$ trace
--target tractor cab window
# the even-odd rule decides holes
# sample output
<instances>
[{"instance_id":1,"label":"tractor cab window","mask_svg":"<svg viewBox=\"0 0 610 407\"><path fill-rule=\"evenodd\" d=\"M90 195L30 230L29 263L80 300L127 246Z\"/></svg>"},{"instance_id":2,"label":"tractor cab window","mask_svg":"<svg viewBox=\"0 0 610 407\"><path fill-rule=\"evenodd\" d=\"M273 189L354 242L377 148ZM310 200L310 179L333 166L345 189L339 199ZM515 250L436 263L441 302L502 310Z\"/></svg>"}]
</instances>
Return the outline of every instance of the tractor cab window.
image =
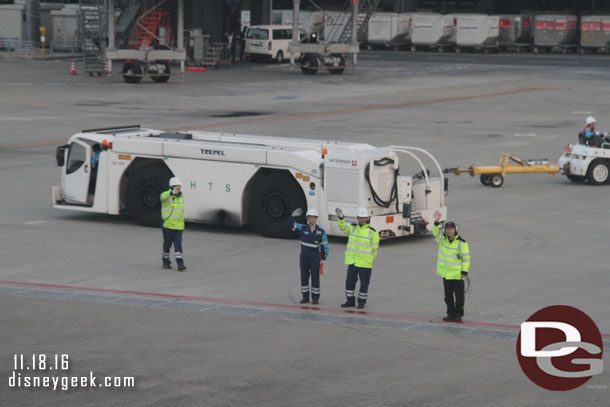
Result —
<instances>
[{"instance_id":1,"label":"tractor cab window","mask_svg":"<svg viewBox=\"0 0 610 407\"><path fill-rule=\"evenodd\" d=\"M78 170L81 166L85 164L86 156L86 148L76 143L72 143L69 148L68 163L66 171L66 174L70 174Z\"/></svg>"}]
</instances>

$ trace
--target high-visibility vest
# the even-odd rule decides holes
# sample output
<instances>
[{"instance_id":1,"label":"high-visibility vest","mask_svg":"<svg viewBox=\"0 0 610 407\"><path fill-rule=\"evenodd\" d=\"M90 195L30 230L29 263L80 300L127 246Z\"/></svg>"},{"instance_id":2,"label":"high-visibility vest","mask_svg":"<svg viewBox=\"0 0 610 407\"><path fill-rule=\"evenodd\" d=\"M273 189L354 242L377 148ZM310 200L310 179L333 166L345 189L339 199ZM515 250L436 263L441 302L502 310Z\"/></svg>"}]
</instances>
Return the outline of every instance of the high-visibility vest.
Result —
<instances>
[{"instance_id":1,"label":"high-visibility vest","mask_svg":"<svg viewBox=\"0 0 610 407\"><path fill-rule=\"evenodd\" d=\"M345 264L365 268L372 268L373 262L378 253L380 239L378 232L367 224L361 226L357 223L346 226L344 219L338 219L338 227L348 236L348 241L345 256Z\"/></svg>"},{"instance_id":2,"label":"high-visibility vest","mask_svg":"<svg viewBox=\"0 0 610 407\"><path fill-rule=\"evenodd\" d=\"M471 262L468 243L457 234L451 242L441 231L438 225L434 224L432 229L433 235L439 247L437 258L437 274L448 280L458 280L462 279L461 273L469 271Z\"/></svg>"},{"instance_id":3,"label":"high-visibility vest","mask_svg":"<svg viewBox=\"0 0 610 407\"><path fill-rule=\"evenodd\" d=\"M185 226L184 219L184 201L183 194L176 196L171 194L171 188L170 190L163 192L160 197L162 204L162 208L161 213L163 221L163 227L167 229L180 230L184 230Z\"/></svg>"}]
</instances>

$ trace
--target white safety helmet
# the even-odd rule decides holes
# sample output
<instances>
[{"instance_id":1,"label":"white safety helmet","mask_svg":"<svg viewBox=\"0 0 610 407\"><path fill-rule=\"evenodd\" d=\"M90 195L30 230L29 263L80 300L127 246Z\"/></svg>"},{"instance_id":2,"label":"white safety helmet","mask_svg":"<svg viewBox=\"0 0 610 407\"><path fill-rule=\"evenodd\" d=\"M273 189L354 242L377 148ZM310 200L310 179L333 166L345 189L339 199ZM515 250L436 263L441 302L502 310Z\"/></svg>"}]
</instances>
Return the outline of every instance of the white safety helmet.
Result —
<instances>
[{"instance_id":1,"label":"white safety helmet","mask_svg":"<svg viewBox=\"0 0 610 407\"><path fill-rule=\"evenodd\" d=\"M596 119L592 116L588 116L586 119L586 125L589 125L596 122Z\"/></svg>"},{"instance_id":2,"label":"white safety helmet","mask_svg":"<svg viewBox=\"0 0 610 407\"><path fill-rule=\"evenodd\" d=\"M308 209L306 213L306 217L312 216L317 217L319 216L317 210L315 209Z\"/></svg>"},{"instance_id":3,"label":"white safety helmet","mask_svg":"<svg viewBox=\"0 0 610 407\"><path fill-rule=\"evenodd\" d=\"M357 210L357 217L362 218L368 218L369 216L367 209L363 207L359 207Z\"/></svg>"},{"instance_id":4,"label":"white safety helmet","mask_svg":"<svg viewBox=\"0 0 610 407\"><path fill-rule=\"evenodd\" d=\"M169 185L170 187L179 186L184 186L178 177L172 177L169 181Z\"/></svg>"}]
</instances>

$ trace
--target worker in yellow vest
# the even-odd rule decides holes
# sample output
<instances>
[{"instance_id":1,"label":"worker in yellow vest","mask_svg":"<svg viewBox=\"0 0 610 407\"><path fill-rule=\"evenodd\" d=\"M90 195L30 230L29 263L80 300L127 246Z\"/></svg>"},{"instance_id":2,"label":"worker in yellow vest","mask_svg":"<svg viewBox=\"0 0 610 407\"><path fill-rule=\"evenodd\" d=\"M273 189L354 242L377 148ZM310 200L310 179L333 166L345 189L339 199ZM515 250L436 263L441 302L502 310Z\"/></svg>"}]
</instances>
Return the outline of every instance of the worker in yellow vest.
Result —
<instances>
[{"instance_id":1,"label":"worker in yellow vest","mask_svg":"<svg viewBox=\"0 0 610 407\"><path fill-rule=\"evenodd\" d=\"M468 243L458 234L458 228L454 222L446 222L442 230L440 221L442 214L437 210L434 214L435 221L432 229L433 235L438 245L439 249L437 256L437 274L443 278L445 301L447 308L447 314L443 319L444 321L461 322L464 314L465 293L464 292L464 280L468 275L471 262Z\"/></svg>"},{"instance_id":2,"label":"worker in yellow vest","mask_svg":"<svg viewBox=\"0 0 610 407\"><path fill-rule=\"evenodd\" d=\"M357 211L357 223L346 226L343 212L340 208L336 208L336 213L338 217L338 226L348 237L348 241L345 256L345 263L348 267L346 281L346 302L340 306L346 308L355 306L355 285L360 278L360 288L358 294L358 309L363 309L367 301L368 293L368 288L370 281L373 262L378 253L380 237L377 231L369 225L370 217L366 208L360 207Z\"/></svg>"},{"instance_id":3,"label":"worker in yellow vest","mask_svg":"<svg viewBox=\"0 0 610 407\"><path fill-rule=\"evenodd\" d=\"M163 254L162 256L163 268L171 270L170 251L172 244L174 245L175 256L179 271L185 271L186 267L184 263L182 245L182 235L185 227L184 216L184 197L181 191L182 184L178 177L172 177L169 182L170 189L164 192L160 196L162 207L161 214L163 222L162 228L163 236Z\"/></svg>"}]
</instances>

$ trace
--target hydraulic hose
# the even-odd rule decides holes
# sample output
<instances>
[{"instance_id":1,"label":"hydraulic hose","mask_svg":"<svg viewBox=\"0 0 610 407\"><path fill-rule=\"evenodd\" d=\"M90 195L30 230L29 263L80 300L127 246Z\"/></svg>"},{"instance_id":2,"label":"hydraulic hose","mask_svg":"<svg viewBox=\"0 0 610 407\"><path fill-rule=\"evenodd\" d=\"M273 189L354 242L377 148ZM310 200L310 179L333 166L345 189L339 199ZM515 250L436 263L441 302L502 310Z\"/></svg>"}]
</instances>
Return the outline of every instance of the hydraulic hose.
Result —
<instances>
[{"instance_id":1,"label":"hydraulic hose","mask_svg":"<svg viewBox=\"0 0 610 407\"><path fill-rule=\"evenodd\" d=\"M399 204L397 187L397 183L398 169L394 168L394 180L390 194L389 200L382 200L374 189L370 180L370 162L365 169L365 178L369 186L371 194L375 203L379 206L385 208L389 208L392 204L393 201L396 201L396 211L399 212ZM372 162L376 166L384 166L396 163L393 159L386 157Z\"/></svg>"}]
</instances>

